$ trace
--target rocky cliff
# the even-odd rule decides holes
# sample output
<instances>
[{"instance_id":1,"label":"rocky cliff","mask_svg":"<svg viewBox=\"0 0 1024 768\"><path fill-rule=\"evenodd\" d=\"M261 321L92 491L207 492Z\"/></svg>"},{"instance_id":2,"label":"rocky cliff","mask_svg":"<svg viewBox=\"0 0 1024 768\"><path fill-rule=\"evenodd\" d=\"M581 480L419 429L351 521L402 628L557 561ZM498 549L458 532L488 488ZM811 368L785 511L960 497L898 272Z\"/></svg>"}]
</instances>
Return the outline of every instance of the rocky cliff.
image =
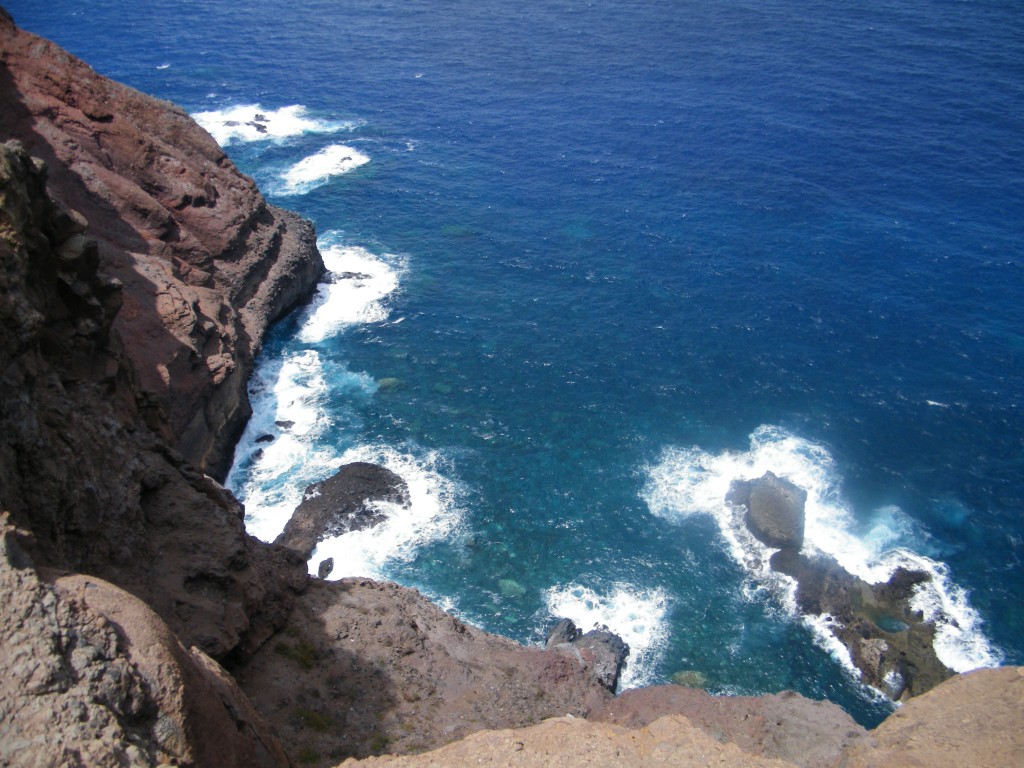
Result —
<instances>
[{"instance_id":1,"label":"rocky cliff","mask_svg":"<svg viewBox=\"0 0 1024 768\"><path fill-rule=\"evenodd\" d=\"M997 761L1020 752L1020 675L1016 669L954 679L912 703L870 735L833 706L792 696L723 700L670 685L613 699L596 655L526 647L466 626L409 589L363 580L328 582L308 578L303 553L257 541L245 533L240 504L214 480L229 462L233 438L247 416L244 383L269 322L308 295L322 269L309 224L267 205L260 193L181 110L106 80L56 46L17 29L0 10L0 765L333 765L348 757L433 749L468 735L469 739L418 759L434 765L485 762L536 765L581 758L592 764L873 764L896 764L902 754L929 766L942 753L965 755L973 749ZM928 755L919 750L919 733L940 746ZM1004 735L1002 745L989 743L994 728Z\"/></svg>"},{"instance_id":2,"label":"rocky cliff","mask_svg":"<svg viewBox=\"0 0 1024 768\"><path fill-rule=\"evenodd\" d=\"M51 43L17 29L6 12L0 11L0 137L18 139L30 154L48 164L50 195L88 221L87 236L96 243L104 278L121 280L123 305L114 322L143 389L168 416L172 446L202 471L221 479L230 464L232 449L250 413L245 388L266 327L306 297L323 271L310 224L291 213L269 206L250 178L240 174L216 142L181 109L98 75L87 65Z\"/></svg>"}]
</instances>

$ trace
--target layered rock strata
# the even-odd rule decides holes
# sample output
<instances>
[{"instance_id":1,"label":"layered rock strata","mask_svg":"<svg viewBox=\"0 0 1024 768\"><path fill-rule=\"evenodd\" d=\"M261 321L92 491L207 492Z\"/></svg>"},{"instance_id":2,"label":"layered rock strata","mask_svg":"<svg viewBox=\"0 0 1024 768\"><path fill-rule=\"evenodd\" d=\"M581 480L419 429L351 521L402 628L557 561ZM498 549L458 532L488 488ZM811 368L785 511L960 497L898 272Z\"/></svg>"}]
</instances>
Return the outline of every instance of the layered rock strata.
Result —
<instances>
[{"instance_id":1,"label":"layered rock strata","mask_svg":"<svg viewBox=\"0 0 1024 768\"><path fill-rule=\"evenodd\" d=\"M87 236L96 242L103 278L121 280L123 304L114 324L134 365L140 386L168 416L170 444L189 461L216 478L223 478L230 464L233 446L251 413L245 390L266 327L308 296L324 269L311 225L294 214L269 206L251 179L240 173L213 139L181 109L103 77L54 44L16 28L6 12L0 11L0 139L17 138L32 156L42 159L50 167L49 191L65 208L78 212L88 223Z\"/></svg>"},{"instance_id":2,"label":"layered rock strata","mask_svg":"<svg viewBox=\"0 0 1024 768\"><path fill-rule=\"evenodd\" d=\"M121 586L151 604L183 641L219 659L250 653L286 620L293 595L305 586L305 567L301 560L284 548L269 548L245 534L240 504L217 483L185 461L163 438L167 427L160 410L139 386L134 367L113 324L125 292L120 281L102 274L102 255L80 215L63 209L45 195L45 168L15 143L0 145L0 382L0 509L9 510L17 524L33 532L31 554L39 564L94 574Z\"/></svg>"}]
</instances>

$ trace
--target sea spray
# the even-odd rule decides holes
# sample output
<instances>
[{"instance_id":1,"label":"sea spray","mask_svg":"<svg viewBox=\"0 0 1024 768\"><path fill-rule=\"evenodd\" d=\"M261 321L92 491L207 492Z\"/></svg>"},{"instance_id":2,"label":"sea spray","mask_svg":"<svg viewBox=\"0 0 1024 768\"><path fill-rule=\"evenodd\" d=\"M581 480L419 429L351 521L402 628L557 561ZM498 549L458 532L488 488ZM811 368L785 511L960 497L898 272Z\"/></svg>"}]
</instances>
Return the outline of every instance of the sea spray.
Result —
<instances>
[{"instance_id":1,"label":"sea spray","mask_svg":"<svg viewBox=\"0 0 1024 768\"><path fill-rule=\"evenodd\" d=\"M278 109L265 109L258 104L247 104L196 112L191 116L223 146L236 143L263 141L279 141L307 134L331 134L356 129L358 122L330 120L312 116L304 105L285 106Z\"/></svg>"},{"instance_id":2,"label":"sea spray","mask_svg":"<svg viewBox=\"0 0 1024 768\"><path fill-rule=\"evenodd\" d=\"M570 618L582 632L597 628L605 628L621 637L631 649L621 676L619 686L621 690L638 687L653 682L658 664L664 651L669 632L667 617L669 600L665 592L659 589L639 589L629 584L614 584L609 591L600 591L575 582L550 588L543 594L549 618Z\"/></svg>"},{"instance_id":3,"label":"sea spray","mask_svg":"<svg viewBox=\"0 0 1024 768\"><path fill-rule=\"evenodd\" d=\"M795 582L772 571L768 563L773 550L752 537L745 524L742 511L724 502L732 481L756 479L769 470L807 490L804 552L831 555L850 573L872 583L886 582L898 568L925 571L932 579L916 587L911 605L936 625L935 651L941 662L957 672L998 664L1002 657L983 634L979 615L968 603L966 592L951 581L947 566L909 548L917 537L914 526L900 510L891 506L873 515L870 529L858 531L853 512L842 494L840 475L827 448L775 426L760 426L750 437L749 451L712 454L695 447L665 449L658 463L647 468L647 481L641 495L653 514L678 523L697 513L715 518L728 551L758 585L764 586L792 613L796 613ZM805 623L817 634L819 645L830 651L845 668L854 669L848 654L838 647L828 630L828 617L805 617Z\"/></svg>"}]
</instances>

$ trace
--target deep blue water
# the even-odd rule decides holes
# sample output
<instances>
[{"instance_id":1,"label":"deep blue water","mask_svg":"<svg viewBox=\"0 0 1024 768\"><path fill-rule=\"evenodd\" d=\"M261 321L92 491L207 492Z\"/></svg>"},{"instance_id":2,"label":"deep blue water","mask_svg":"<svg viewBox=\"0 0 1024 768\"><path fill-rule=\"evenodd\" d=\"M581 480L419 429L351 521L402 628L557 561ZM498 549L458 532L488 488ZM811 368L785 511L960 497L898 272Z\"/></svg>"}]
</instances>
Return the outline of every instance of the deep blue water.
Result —
<instances>
[{"instance_id":1,"label":"deep blue water","mask_svg":"<svg viewBox=\"0 0 1024 768\"><path fill-rule=\"evenodd\" d=\"M92 2L7 0L6 6L22 26L54 39L105 74L182 105L221 135L230 154L275 202L313 219L342 278L327 305L281 324L266 347L253 427L240 448L230 484L246 502L254 531L271 538L302 487L352 457L386 461L413 481L415 507L373 538L337 544L338 575L361 570L416 586L483 628L535 643L555 611L607 623L635 647L628 683L667 681L682 671L714 692L756 693L787 688L837 701L867 724L889 709L863 689L788 608L784 591L750 567L719 500L730 479L774 469L810 487L810 545L839 554L864 573L923 556L941 578L942 621L957 620L946 650L961 665L1023 662L1024 406L1024 12L1016 2L869 0L850 8L811 0L744 2L326 2ZM278 135L228 136L227 112L242 107ZM305 131L280 110L302 104ZM260 434L276 437L253 458Z\"/></svg>"}]
</instances>

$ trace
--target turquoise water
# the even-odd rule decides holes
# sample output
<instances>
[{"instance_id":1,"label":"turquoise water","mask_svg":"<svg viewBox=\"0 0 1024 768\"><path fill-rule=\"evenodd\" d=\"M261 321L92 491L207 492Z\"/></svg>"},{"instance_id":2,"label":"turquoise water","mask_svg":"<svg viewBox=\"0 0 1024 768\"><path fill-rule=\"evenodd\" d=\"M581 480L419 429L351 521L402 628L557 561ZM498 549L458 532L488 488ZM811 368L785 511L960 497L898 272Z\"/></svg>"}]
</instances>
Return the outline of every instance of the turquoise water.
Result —
<instances>
[{"instance_id":1,"label":"turquoise water","mask_svg":"<svg viewBox=\"0 0 1024 768\"><path fill-rule=\"evenodd\" d=\"M933 570L939 589L919 599L939 622L943 658L958 668L1024 661L1020 514L1024 473L1022 262L1024 207L1024 15L1012 2L868 2L849 9L816 2L628 3L156 2L147 5L7 2L18 23L62 43L103 73L183 105L211 130L272 200L314 220L335 279L310 310L279 325L268 343L253 391L257 412L228 483L246 503L252 532L274 537L304 488L346 459L382 460L410 480L415 504L373 533L323 545L314 560L334 554L339 574L363 573L414 585L482 628L537 643L554 614L610 625L634 648L625 685L667 681L677 672L698 672L714 692L751 694L788 688L839 702L865 724L879 720L890 706L860 685L809 618L795 616L787 589L758 569L757 552L720 505L729 480L774 470L809 489L809 541L859 573L880 578L901 562Z\"/></svg>"}]
</instances>

